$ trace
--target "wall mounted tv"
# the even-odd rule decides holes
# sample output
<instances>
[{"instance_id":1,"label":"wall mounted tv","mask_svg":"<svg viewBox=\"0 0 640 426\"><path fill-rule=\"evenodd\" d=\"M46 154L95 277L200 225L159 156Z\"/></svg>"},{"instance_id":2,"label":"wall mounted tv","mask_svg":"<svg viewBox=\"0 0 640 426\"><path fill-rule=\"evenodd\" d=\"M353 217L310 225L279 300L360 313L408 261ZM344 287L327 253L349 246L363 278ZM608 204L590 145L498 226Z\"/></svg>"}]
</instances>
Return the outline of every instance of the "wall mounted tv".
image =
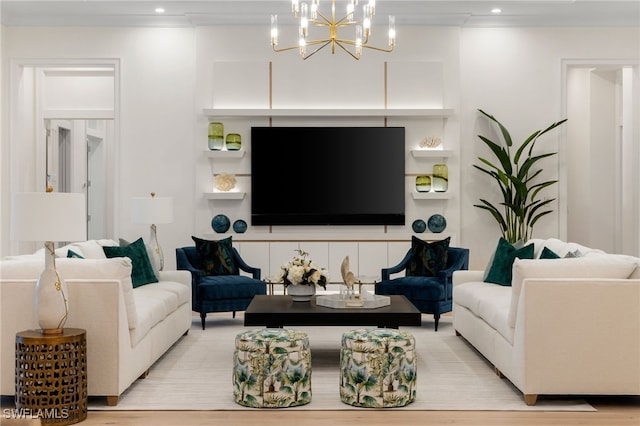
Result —
<instances>
[{"instance_id":1,"label":"wall mounted tv","mask_svg":"<svg viewBox=\"0 0 640 426\"><path fill-rule=\"evenodd\" d=\"M405 225L405 129L401 127L251 127L251 225Z\"/></svg>"}]
</instances>

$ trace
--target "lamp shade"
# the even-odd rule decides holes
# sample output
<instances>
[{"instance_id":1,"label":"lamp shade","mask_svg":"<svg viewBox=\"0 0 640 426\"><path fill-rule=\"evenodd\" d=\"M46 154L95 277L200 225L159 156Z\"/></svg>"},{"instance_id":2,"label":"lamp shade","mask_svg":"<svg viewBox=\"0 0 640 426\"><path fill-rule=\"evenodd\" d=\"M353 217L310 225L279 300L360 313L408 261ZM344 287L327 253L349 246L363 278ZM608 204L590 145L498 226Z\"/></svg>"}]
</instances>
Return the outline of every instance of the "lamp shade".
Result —
<instances>
[{"instance_id":1,"label":"lamp shade","mask_svg":"<svg viewBox=\"0 0 640 426\"><path fill-rule=\"evenodd\" d=\"M174 219L173 216L173 199L170 197L154 197L134 197L132 200L132 219L133 223L142 224L153 224L172 223Z\"/></svg>"},{"instance_id":2,"label":"lamp shade","mask_svg":"<svg viewBox=\"0 0 640 426\"><path fill-rule=\"evenodd\" d=\"M10 231L12 240L25 241L86 241L86 206L84 194L78 193L43 192L14 193L11 209L11 220Z\"/></svg>"}]
</instances>

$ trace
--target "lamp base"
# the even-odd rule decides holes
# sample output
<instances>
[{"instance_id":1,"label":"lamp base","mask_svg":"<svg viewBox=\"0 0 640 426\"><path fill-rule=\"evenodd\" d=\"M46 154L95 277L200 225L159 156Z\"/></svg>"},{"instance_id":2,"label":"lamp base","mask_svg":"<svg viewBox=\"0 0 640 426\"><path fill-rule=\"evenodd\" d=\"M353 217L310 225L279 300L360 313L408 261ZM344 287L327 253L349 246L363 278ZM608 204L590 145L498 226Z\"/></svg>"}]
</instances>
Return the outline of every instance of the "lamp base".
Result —
<instances>
[{"instance_id":1,"label":"lamp base","mask_svg":"<svg viewBox=\"0 0 640 426\"><path fill-rule=\"evenodd\" d=\"M38 322L43 334L56 334L61 333L68 316L68 304L66 286L64 282L60 279L55 267L55 255L53 242L47 241L45 244L45 268L38 279L35 290L35 309L38 318Z\"/></svg>"},{"instance_id":2,"label":"lamp base","mask_svg":"<svg viewBox=\"0 0 640 426\"><path fill-rule=\"evenodd\" d=\"M164 258L162 250L157 238L157 229L155 224L150 225L150 237L149 242L147 245L147 251L149 254L150 260L155 271L162 271L164 267Z\"/></svg>"}]
</instances>

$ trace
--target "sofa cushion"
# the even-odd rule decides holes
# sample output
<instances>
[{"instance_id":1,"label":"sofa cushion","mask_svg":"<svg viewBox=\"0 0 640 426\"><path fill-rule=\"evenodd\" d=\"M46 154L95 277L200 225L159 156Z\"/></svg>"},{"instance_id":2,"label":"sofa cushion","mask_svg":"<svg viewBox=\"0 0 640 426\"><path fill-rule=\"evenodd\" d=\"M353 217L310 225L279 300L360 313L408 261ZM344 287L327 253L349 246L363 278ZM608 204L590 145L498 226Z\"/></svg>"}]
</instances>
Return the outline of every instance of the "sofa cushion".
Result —
<instances>
[{"instance_id":1,"label":"sofa cushion","mask_svg":"<svg viewBox=\"0 0 640 426\"><path fill-rule=\"evenodd\" d=\"M124 247L114 246L103 247L105 255L110 258L117 257L127 257L131 259L133 267L132 272L132 280L134 288L151 283L158 282L158 280L154 273L142 238L140 238L129 245Z\"/></svg>"},{"instance_id":2,"label":"sofa cushion","mask_svg":"<svg viewBox=\"0 0 640 426\"><path fill-rule=\"evenodd\" d=\"M161 290L173 293L176 297L177 302L178 306L186 303L190 303L191 299L191 287L182 284L177 282L169 281L162 281L162 280L157 283L155 283L149 286L143 286L138 289L143 289L147 287L161 289Z\"/></svg>"},{"instance_id":3,"label":"sofa cushion","mask_svg":"<svg viewBox=\"0 0 640 426\"><path fill-rule=\"evenodd\" d=\"M238 268L234 261L232 249L232 236L217 241L211 240L206 240L191 236L195 243L197 255L196 263L196 268L202 270L206 276L215 275L238 275Z\"/></svg>"},{"instance_id":4,"label":"sofa cushion","mask_svg":"<svg viewBox=\"0 0 640 426\"><path fill-rule=\"evenodd\" d=\"M251 298L256 294L260 294L260 292L264 283L259 280L244 276L238 275L222 275L218 276L211 276L203 277L200 282L197 289L200 300L215 300L228 299Z\"/></svg>"},{"instance_id":5,"label":"sofa cushion","mask_svg":"<svg viewBox=\"0 0 640 426\"><path fill-rule=\"evenodd\" d=\"M511 299L508 320L511 327L515 326L519 298L524 280L531 278L599 278L626 279L630 277L638 266L639 259L628 256L608 255L593 255L577 258L547 259L518 259L514 261Z\"/></svg>"},{"instance_id":6,"label":"sofa cushion","mask_svg":"<svg viewBox=\"0 0 640 426\"><path fill-rule=\"evenodd\" d=\"M146 294L135 289L134 292L134 297L138 314L137 320L138 324L135 329L130 330L131 341L134 346L144 338L153 327L167 317L171 313L170 306L172 304L162 297L150 297ZM170 297L169 292L165 292L168 297Z\"/></svg>"},{"instance_id":7,"label":"sofa cushion","mask_svg":"<svg viewBox=\"0 0 640 426\"><path fill-rule=\"evenodd\" d=\"M450 241L450 237L439 241L429 242L424 241L412 235L412 248L411 246L412 255L406 271L406 276L437 276L440 271L446 268L448 257L448 250Z\"/></svg>"},{"instance_id":8,"label":"sofa cushion","mask_svg":"<svg viewBox=\"0 0 640 426\"><path fill-rule=\"evenodd\" d=\"M475 315L481 318L488 324L502 335L508 342L513 343L514 329L508 323L507 319L510 305L512 289L511 287L498 285L491 283L470 281L454 286L454 297L455 305L465 307Z\"/></svg>"},{"instance_id":9,"label":"sofa cushion","mask_svg":"<svg viewBox=\"0 0 640 426\"><path fill-rule=\"evenodd\" d=\"M433 277L425 277L409 276L407 277L401 277L390 280L382 281L376 285L376 294L387 295L404 295L410 300L438 301L444 299L444 287L440 279Z\"/></svg>"},{"instance_id":10,"label":"sofa cushion","mask_svg":"<svg viewBox=\"0 0 640 426\"><path fill-rule=\"evenodd\" d=\"M577 243L571 242L566 242L556 238L550 238L548 239L532 239L526 242L529 244L533 243L535 246L535 251L534 258L539 258L542 251L545 247L552 251L562 258L569 257L580 257L589 254L606 254L604 251L587 247Z\"/></svg>"},{"instance_id":11,"label":"sofa cushion","mask_svg":"<svg viewBox=\"0 0 640 426\"><path fill-rule=\"evenodd\" d=\"M522 248L518 248L510 243L502 237L499 240L494 254L492 263L488 267L488 271L484 279L485 282L497 284L510 287L512 279L512 266L515 258L528 259L533 259L534 253L534 244L528 244Z\"/></svg>"},{"instance_id":12,"label":"sofa cushion","mask_svg":"<svg viewBox=\"0 0 640 426\"><path fill-rule=\"evenodd\" d=\"M118 244L114 241L109 239L102 239L100 240L90 240L79 242L75 242L56 249L56 257L68 257L68 252L72 251L81 256L87 259L105 259L106 256L103 250L103 246L115 246Z\"/></svg>"}]
</instances>

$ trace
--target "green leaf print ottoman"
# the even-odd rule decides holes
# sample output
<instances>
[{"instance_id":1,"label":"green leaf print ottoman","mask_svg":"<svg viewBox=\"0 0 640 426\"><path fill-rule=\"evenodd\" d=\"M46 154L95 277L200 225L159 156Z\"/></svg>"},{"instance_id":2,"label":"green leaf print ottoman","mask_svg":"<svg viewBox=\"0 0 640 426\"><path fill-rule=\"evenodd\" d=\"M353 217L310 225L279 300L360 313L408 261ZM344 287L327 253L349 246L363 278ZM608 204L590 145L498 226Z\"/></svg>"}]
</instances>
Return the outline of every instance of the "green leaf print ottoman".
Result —
<instances>
[{"instance_id":1,"label":"green leaf print ottoman","mask_svg":"<svg viewBox=\"0 0 640 426\"><path fill-rule=\"evenodd\" d=\"M340 396L342 402L354 406L372 408L397 407L405 406L416 399L417 367L414 337L409 333L393 329L375 329L371 330L359 329L346 332L342 335L342 343L340 357Z\"/></svg>"},{"instance_id":2,"label":"green leaf print ottoman","mask_svg":"<svg viewBox=\"0 0 640 426\"><path fill-rule=\"evenodd\" d=\"M274 329L249 330L236 335L235 342L233 377L233 393L235 402L243 406L261 408L279 408L303 405L311 402L311 356L308 337L306 333L288 329Z\"/></svg>"}]
</instances>

